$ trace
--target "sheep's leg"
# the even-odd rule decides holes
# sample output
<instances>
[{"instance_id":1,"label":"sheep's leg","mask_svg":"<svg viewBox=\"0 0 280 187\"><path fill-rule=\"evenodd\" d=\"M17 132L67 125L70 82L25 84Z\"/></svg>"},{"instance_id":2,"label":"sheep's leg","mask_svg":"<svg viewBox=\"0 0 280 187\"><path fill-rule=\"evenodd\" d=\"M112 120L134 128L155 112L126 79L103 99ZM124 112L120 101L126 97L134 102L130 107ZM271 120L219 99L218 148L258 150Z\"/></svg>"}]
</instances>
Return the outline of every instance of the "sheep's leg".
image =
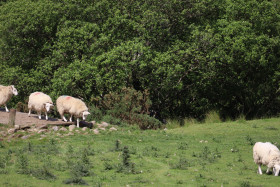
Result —
<instances>
[{"instance_id":1,"label":"sheep's leg","mask_svg":"<svg viewBox=\"0 0 280 187\"><path fill-rule=\"evenodd\" d=\"M38 112L38 117L41 121L41 112L42 111Z\"/></svg>"},{"instance_id":2,"label":"sheep's leg","mask_svg":"<svg viewBox=\"0 0 280 187\"><path fill-rule=\"evenodd\" d=\"M72 116L74 115L71 115L69 119L70 122L72 122Z\"/></svg>"},{"instance_id":3,"label":"sheep's leg","mask_svg":"<svg viewBox=\"0 0 280 187\"><path fill-rule=\"evenodd\" d=\"M79 129L79 118L77 118L77 126Z\"/></svg>"},{"instance_id":4,"label":"sheep's leg","mask_svg":"<svg viewBox=\"0 0 280 187\"><path fill-rule=\"evenodd\" d=\"M5 104L5 108L6 112L10 112L9 111L6 105Z\"/></svg>"},{"instance_id":5,"label":"sheep's leg","mask_svg":"<svg viewBox=\"0 0 280 187\"><path fill-rule=\"evenodd\" d=\"M63 120L66 122L67 122L67 118L66 120L65 116L63 116Z\"/></svg>"},{"instance_id":6,"label":"sheep's leg","mask_svg":"<svg viewBox=\"0 0 280 187\"><path fill-rule=\"evenodd\" d=\"M61 117L63 121L67 122L67 120L64 115L64 112L60 111L59 112Z\"/></svg>"},{"instance_id":7,"label":"sheep's leg","mask_svg":"<svg viewBox=\"0 0 280 187\"><path fill-rule=\"evenodd\" d=\"M47 112L45 112L46 120L48 120L48 117Z\"/></svg>"},{"instance_id":8,"label":"sheep's leg","mask_svg":"<svg viewBox=\"0 0 280 187\"><path fill-rule=\"evenodd\" d=\"M273 174L277 173L276 172L276 169L274 167L273 169Z\"/></svg>"},{"instance_id":9,"label":"sheep's leg","mask_svg":"<svg viewBox=\"0 0 280 187\"><path fill-rule=\"evenodd\" d=\"M29 109L28 117L29 116L30 118L31 113L31 109Z\"/></svg>"},{"instance_id":10,"label":"sheep's leg","mask_svg":"<svg viewBox=\"0 0 280 187\"><path fill-rule=\"evenodd\" d=\"M64 115L62 117L65 122L67 122L67 120Z\"/></svg>"},{"instance_id":11,"label":"sheep's leg","mask_svg":"<svg viewBox=\"0 0 280 187\"><path fill-rule=\"evenodd\" d=\"M261 176L262 174L261 165L258 165L258 172Z\"/></svg>"},{"instance_id":12,"label":"sheep's leg","mask_svg":"<svg viewBox=\"0 0 280 187\"><path fill-rule=\"evenodd\" d=\"M269 173L271 168L268 167L266 173L268 174Z\"/></svg>"}]
</instances>

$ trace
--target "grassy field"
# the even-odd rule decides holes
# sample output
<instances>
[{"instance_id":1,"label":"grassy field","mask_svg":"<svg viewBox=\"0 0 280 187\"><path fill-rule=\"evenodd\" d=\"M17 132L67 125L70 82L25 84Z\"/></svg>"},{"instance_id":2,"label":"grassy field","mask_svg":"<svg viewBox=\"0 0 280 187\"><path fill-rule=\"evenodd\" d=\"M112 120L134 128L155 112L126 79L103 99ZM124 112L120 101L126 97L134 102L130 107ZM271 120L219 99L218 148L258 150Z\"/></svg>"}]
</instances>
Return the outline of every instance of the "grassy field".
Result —
<instances>
[{"instance_id":1,"label":"grassy field","mask_svg":"<svg viewBox=\"0 0 280 187\"><path fill-rule=\"evenodd\" d=\"M279 178L264 173L267 168L263 167L264 175L257 175L257 167L253 161L252 154L253 144L258 141L266 142L268 141L280 145L280 118L247 121L243 120L233 122L194 124L190 124L182 127L165 130L141 131L134 127L123 127L113 132L105 131L98 135L90 133L76 132L73 136L59 137L53 133L40 140L40 135L35 135L26 140L14 139L10 142L0 141L0 186L46 186L70 186L67 184L87 184L91 186L215 186L279 186Z\"/></svg>"}]
</instances>

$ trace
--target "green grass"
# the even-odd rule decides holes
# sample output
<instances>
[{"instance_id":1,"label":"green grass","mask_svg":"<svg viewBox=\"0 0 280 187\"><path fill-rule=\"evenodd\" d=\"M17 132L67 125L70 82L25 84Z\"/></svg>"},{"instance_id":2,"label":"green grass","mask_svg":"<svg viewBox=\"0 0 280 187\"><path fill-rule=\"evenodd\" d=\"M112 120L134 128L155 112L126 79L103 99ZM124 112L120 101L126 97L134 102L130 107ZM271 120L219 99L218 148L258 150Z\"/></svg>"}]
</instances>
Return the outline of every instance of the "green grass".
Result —
<instances>
[{"instance_id":1,"label":"green grass","mask_svg":"<svg viewBox=\"0 0 280 187\"><path fill-rule=\"evenodd\" d=\"M252 154L253 144L258 141L275 143L279 146L280 140L279 131L280 117L268 119L247 121L241 120L234 122L196 124L191 122L187 126L164 130L157 130L141 131L133 127L123 127L114 132L105 131L98 135L74 133L75 135L61 138L52 133L42 140L38 134L26 140L14 139L10 142L2 141L0 147L0 186L48 186L68 186L66 181L82 181L91 186L206 186L277 186L280 178L265 174L266 167L263 167L264 175L257 175L257 167L253 161ZM129 155L124 163L123 159L124 146L128 147Z\"/></svg>"}]
</instances>

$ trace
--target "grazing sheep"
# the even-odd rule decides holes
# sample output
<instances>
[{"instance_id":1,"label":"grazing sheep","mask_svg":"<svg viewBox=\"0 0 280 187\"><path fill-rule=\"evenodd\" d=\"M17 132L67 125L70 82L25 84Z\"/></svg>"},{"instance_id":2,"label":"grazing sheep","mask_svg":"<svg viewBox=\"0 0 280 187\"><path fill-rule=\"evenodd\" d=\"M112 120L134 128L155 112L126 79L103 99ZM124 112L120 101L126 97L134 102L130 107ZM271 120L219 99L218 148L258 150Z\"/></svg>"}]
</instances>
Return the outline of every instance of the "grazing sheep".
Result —
<instances>
[{"instance_id":1,"label":"grazing sheep","mask_svg":"<svg viewBox=\"0 0 280 187\"><path fill-rule=\"evenodd\" d=\"M262 172L261 169L261 165L265 165L268 167L266 173L269 173L270 170L273 169L273 173L277 176L279 175L280 165L280 152L278 148L274 145L269 142L264 143L260 142L256 142L253 148L253 155L254 161L258 166L258 172L261 176Z\"/></svg>"},{"instance_id":2,"label":"grazing sheep","mask_svg":"<svg viewBox=\"0 0 280 187\"><path fill-rule=\"evenodd\" d=\"M10 112L9 111L6 104L10 99L12 96L13 95L18 95L17 89L13 86L15 85L6 86L0 85L0 106L2 105L6 106L5 107L6 112Z\"/></svg>"},{"instance_id":3,"label":"grazing sheep","mask_svg":"<svg viewBox=\"0 0 280 187\"><path fill-rule=\"evenodd\" d=\"M64 118L64 113L69 113L71 116L69 120L69 121L73 122L72 121L73 114L77 119L77 127L79 127L79 117L82 117L83 120L85 120L87 116L87 115L91 114L88 111L88 109L83 101L77 98L76 98L69 96L60 96L56 101L57 109L61 117L64 121L67 121L65 117Z\"/></svg>"},{"instance_id":4,"label":"grazing sheep","mask_svg":"<svg viewBox=\"0 0 280 187\"><path fill-rule=\"evenodd\" d=\"M53 104L52 99L48 95L41 92L35 92L31 94L30 93L28 104L29 113L28 116L32 115L31 114L31 110L33 109L38 112L37 113L40 120L41 118L41 112L43 111L45 112L46 120L48 120L47 112L49 112L51 107L53 106Z\"/></svg>"}]
</instances>

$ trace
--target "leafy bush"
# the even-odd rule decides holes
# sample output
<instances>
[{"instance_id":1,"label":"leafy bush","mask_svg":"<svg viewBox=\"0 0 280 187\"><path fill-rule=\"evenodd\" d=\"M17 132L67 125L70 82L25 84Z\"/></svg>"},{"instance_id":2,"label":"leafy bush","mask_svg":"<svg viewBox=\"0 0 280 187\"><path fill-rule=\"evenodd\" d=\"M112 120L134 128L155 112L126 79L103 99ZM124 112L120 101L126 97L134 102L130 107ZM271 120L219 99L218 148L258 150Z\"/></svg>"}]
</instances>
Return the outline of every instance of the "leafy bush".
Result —
<instances>
[{"instance_id":1,"label":"leafy bush","mask_svg":"<svg viewBox=\"0 0 280 187\"><path fill-rule=\"evenodd\" d=\"M149 99L149 94L147 90L141 92L131 88L122 88L119 92L115 92L107 94L102 98L98 97L93 99L96 104L100 110L97 110L94 106L92 110L97 111L96 113L100 115L100 111L103 111L104 115L103 120L112 124L119 125L123 125L123 121L129 124L137 124L142 129L156 129L161 127L162 123L158 120L148 115L151 102Z\"/></svg>"},{"instance_id":2,"label":"leafy bush","mask_svg":"<svg viewBox=\"0 0 280 187\"><path fill-rule=\"evenodd\" d=\"M92 98L99 97L106 100L105 95L119 92L124 87L129 87L144 92L149 89L150 108L156 111L156 119L179 118L194 118L203 120L207 112L213 110L219 111L221 119L236 118L242 114L247 118L277 115L279 111L279 82L280 78L279 67L279 18L280 14L279 1L271 0L230 1L206 0L198 2L194 1L185 2L164 0L158 1L127 1L97 0L93 3L88 0L81 1L14 0L0 2L0 76L1 84L7 85L14 84L19 91L19 95L12 98L8 105L15 106L18 101L20 110L24 110L23 104L31 92L39 90L50 94L53 99L66 94L81 98L90 105L94 104ZM139 105L133 106L131 100L127 105L121 104L115 107L107 109L112 111L108 115L125 120L132 125L131 116ZM136 113L145 114L138 108ZM117 111L118 106L122 112Z\"/></svg>"}]
</instances>

